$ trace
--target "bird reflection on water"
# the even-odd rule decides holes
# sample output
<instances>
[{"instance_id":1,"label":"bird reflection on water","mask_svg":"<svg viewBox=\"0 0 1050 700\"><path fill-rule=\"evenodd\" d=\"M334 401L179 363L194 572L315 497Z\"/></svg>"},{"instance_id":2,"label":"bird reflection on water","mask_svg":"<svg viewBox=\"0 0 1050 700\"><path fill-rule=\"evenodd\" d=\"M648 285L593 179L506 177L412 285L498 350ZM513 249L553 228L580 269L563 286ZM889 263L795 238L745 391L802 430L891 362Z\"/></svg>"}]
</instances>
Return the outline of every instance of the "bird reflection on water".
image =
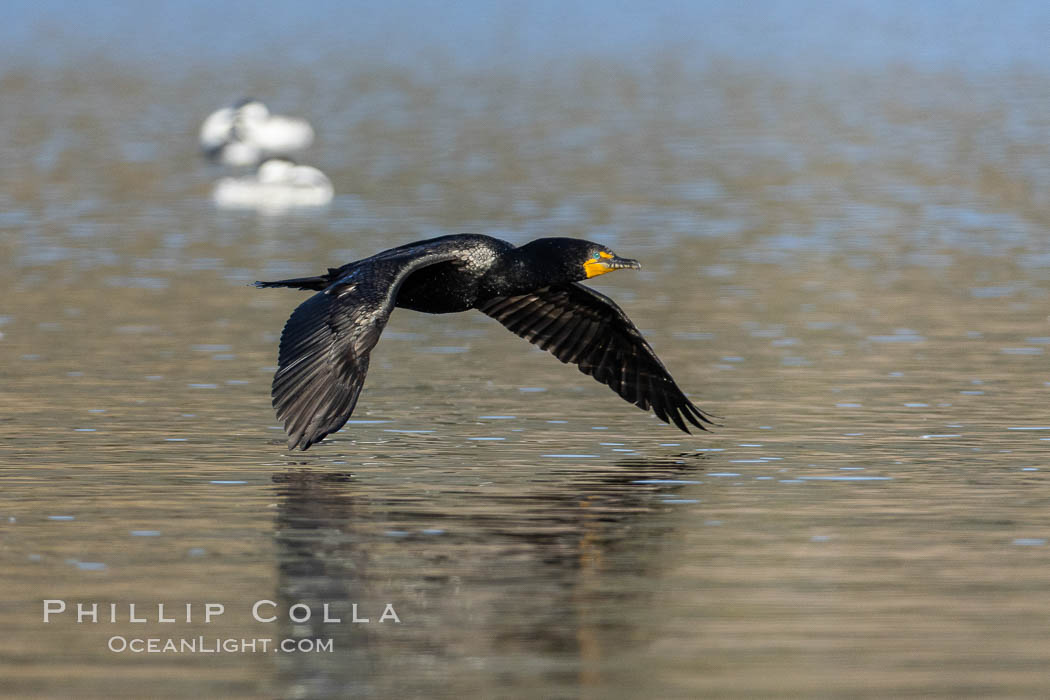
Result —
<instances>
[{"instance_id":1,"label":"bird reflection on water","mask_svg":"<svg viewBox=\"0 0 1050 700\"><path fill-rule=\"evenodd\" d=\"M411 696L439 683L451 693L483 693L485 680L464 659L488 657L487 664L508 665L497 669L507 686L566 688L598 682L609 655L608 640L617 639L617 648L644 641L625 615L610 631L610 614L596 610L608 606L638 609L653 607L646 580L659 574L653 546L676 527L658 497L674 494L700 470L704 455L692 453L658 458L636 458L595 468L559 470L564 478L525 492L478 487L468 495L444 485L445 493L396 494L347 473L291 468L273 476L278 501L275 527L278 567L278 609L304 602L315 612L309 621L298 625L281 618L281 636L333 639L334 653L281 655L280 682L289 696L344 697L346 693L382 696ZM550 662L535 679L536 669L516 668L512 659L526 657ZM627 575L639 584L613 593L606 589L611 576L620 582ZM401 622L377 622L386 602L395 606ZM342 623L324 623L320 612L325 602ZM353 602L370 623L351 623Z\"/></svg>"}]
</instances>

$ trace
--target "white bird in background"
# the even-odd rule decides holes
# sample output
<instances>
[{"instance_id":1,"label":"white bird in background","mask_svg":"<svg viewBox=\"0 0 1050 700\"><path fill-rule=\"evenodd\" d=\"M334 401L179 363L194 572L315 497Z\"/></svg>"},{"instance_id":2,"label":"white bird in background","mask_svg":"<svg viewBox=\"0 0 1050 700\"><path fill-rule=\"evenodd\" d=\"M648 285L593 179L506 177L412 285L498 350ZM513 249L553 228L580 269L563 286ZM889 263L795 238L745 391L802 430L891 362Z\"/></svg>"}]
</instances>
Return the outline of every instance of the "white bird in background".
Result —
<instances>
[{"instance_id":1,"label":"white bird in background","mask_svg":"<svg viewBox=\"0 0 1050 700\"><path fill-rule=\"evenodd\" d=\"M314 130L306 120L279 115L272 115L262 102L252 99L242 99L232 106L217 110L206 118L200 129L200 142L202 150L209 159L231 166L248 167L256 165L268 158L288 155L309 147L314 137Z\"/></svg>"},{"instance_id":2,"label":"white bird in background","mask_svg":"<svg viewBox=\"0 0 1050 700\"><path fill-rule=\"evenodd\" d=\"M252 208L267 212L278 212L297 207L319 207L327 205L333 197L333 188L329 178L316 168L296 164L286 159L275 158L264 161L254 174L238 177L224 177L217 182L213 191L213 199L217 206L228 208Z\"/></svg>"}]
</instances>

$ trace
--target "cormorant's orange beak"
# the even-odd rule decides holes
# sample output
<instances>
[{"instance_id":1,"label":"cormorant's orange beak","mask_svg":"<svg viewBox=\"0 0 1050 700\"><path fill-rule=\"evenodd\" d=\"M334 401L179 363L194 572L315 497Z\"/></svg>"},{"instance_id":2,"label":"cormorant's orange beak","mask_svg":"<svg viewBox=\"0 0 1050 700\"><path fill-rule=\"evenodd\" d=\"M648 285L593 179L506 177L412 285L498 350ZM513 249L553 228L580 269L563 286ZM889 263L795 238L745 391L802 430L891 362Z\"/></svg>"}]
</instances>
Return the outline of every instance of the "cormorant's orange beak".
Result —
<instances>
[{"instance_id":1,"label":"cormorant's orange beak","mask_svg":"<svg viewBox=\"0 0 1050 700\"><path fill-rule=\"evenodd\" d=\"M604 252L599 252L599 259L590 258L583 264L587 279L619 269L641 269L641 264L636 260L623 258Z\"/></svg>"}]
</instances>

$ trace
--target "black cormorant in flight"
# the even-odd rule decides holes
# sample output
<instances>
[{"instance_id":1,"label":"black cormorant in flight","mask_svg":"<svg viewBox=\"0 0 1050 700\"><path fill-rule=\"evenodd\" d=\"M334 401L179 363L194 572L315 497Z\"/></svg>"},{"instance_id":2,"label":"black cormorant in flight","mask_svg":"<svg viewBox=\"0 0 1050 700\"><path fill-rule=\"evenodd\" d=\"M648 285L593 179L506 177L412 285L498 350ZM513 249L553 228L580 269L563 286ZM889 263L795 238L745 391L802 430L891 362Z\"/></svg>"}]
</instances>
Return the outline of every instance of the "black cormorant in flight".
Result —
<instances>
[{"instance_id":1,"label":"black cormorant in flight","mask_svg":"<svg viewBox=\"0 0 1050 700\"><path fill-rule=\"evenodd\" d=\"M294 311L284 328L280 342L279 363L272 385L272 403L289 436L289 448L306 449L342 427L350 416L361 392L371 353L394 307L436 314L478 309L524 338L612 388L626 400L689 433L686 421L701 430L710 421L684 394L634 324L612 300L578 282L618 269L640 269L637 261L616 256L606 246L571 238L540 238L519 247L485 235L462 234L445 236L403 245L312 277L255 283L259 287L288 287L317 291Z\"/></svg>"}]
</instances>

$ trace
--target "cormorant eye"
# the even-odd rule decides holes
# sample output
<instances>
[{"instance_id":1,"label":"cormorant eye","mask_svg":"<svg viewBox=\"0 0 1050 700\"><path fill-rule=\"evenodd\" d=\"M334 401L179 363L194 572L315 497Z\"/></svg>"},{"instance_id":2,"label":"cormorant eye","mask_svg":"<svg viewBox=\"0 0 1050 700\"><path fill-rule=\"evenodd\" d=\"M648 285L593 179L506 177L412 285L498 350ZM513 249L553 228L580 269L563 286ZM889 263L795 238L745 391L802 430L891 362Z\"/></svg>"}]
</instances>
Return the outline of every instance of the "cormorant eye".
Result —
<instances>
[{"instance_id":1,"label":"cormorant eye","mask_svg":"<svg viewBox=\"0 0 1050 700\"><path fill-rule=\"evenodd\" d=\"M600 252L595 252L593 256L594 261L595 260L599 260L601 257L601 256Z\"/></svg>"}]
</instances>

